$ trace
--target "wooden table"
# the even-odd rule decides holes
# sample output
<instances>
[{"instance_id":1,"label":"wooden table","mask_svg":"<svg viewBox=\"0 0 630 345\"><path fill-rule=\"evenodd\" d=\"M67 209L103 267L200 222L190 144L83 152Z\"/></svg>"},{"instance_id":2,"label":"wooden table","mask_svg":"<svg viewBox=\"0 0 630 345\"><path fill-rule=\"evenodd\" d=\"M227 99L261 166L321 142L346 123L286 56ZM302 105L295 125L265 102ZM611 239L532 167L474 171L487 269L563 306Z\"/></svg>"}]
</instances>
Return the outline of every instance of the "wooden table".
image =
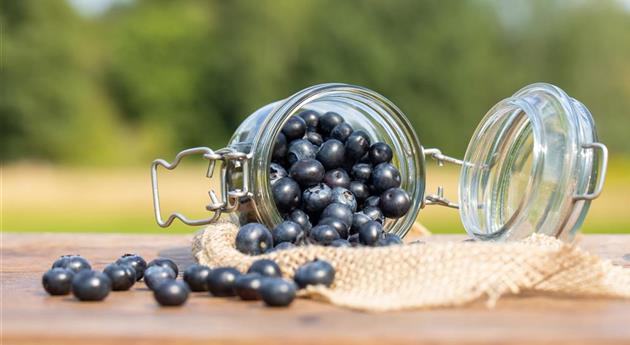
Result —
<instances>
[{"instance_id":1,"label":"wooden table","mask_svg":"<svg viewBox=\"0 0 630 345\"><path fill-rule=\"evenodd\" d=\"M57 234L4 234L2 238L2 261L1 270L2 292L2 344L160 344L285 344L308 343L345 344L485 344L498 343L521 344L630 344L630 301L534 297L508 297L500 300L496 309L486 309L481 302L463 308L381 313L372 314L348 310L309 300L298 300L288 309L264 308L260 302L243 302L235 299L213 298L204 293L195 293L183 308L160 308L154 301L151 293L140 282L130 291L112 293L103 303L81 303L70 297L49 297L41 287L41 275L59 255L73 253L81 254L90 260L95 268L100 269L125 252L135 252L149 259L159 256L173 258L182 268L192 262L188 247L192 236L154 235ZM592 236L583 238L582 246L624 266L630 266L630 236ZM430 241L461 240L463 236L431 236Z\"/></svg>"}]
</instances>

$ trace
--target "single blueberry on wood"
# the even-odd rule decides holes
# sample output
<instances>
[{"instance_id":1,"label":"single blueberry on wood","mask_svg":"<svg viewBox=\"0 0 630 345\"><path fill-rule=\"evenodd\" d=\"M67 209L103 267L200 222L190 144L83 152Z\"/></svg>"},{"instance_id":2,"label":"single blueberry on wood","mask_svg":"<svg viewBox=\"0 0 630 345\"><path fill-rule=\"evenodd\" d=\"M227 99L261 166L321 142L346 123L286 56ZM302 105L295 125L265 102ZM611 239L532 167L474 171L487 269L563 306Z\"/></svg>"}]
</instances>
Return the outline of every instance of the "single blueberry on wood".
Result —
<instances>
[{"instance_id":1,"label":"single blueberry on wood","mask_svg":"<svg viewBox=\"0 0 630 345\"><path fill-rule=\"evenodd\" d=\"M325 173L323 180L325 184L332 188L339 187L348 188L350 184L351 180L347 172L343 169L340 168L336 169L330 170Z\"/></svg>"},{"instance_id":2,"label":"single blueberry on wood","mask_svg":"<svg viewBox=\"0 0 630 345\"><path fill-rule=\"evenodd\" d=\"M372 145L369 150L368 154L370 160L372 164L377 165L383 163L387 163L391 161L393 157L393 152L389 145L379 142Z\"/></svg>"},{"instance_id":3,"label":"single blueberry on wood","mask_svg":"<svg viewBox=\"0 0 630 345\"><path fill-rule=\"evenodd\" d=\"M240 228L237 234L235 243L236 249L242 253L250 255L258 255L264 253L269 248L273 247L273 238L271 233L264 225L257 223L249 223Z\"/></svg>"},{"instance_id":4,"label":"single blueberry on wood","mask_svg":"<svg viewBox=\"0 0 630 345\"><path fill-rule=\"evenodd\" d=\"M74 296L81 301L100 301L106 298L111 290L111 281L105 273L89 270L82 270L74 275L72 282L72 291Z\"/></svg>"},{"instance_id":5,"label":"single blueberry on wood","mask_svg":"<svg viewBox=\"0 0 630 345\"><path fill-rule=\"evenodd\" d=\"M173 260L166 258L157 258L148 263L148 267L157 266L167 267L171 269L175 274L175 279L178 275L179 271L178 267Z\"/></svg>"},{"instance_id":6,"label":"single blueberry on wood","mask_svg":"<svg viewBox=\"0 0 630 345\"><path fill-rule=\"evenodd\" d=\"M236 279L241 275L237 269L230 267L220 267L212 270L208 276L207 283L208 289L212 295L218 297L222 297L235 296L235 292L234 288Z\"/></svg>"},{"instance_id":7,"label":"single blueberry on wood","mask_svg":"<svg viewBox=\"0 0 630 345\"><path fill-rule=\"evenodd\" d=\"M173 280L176 278L175 272L169 267L165 266L151 266L146 269L144 276L144 281L146 285L150 290L154 290L158 287L165 282Z\"/></svg>"},{"instance_id":8,"label":"single blueberry on wood","mask_svg":"<svg viewBox=\"0 0 630 345\"><path fill-rule=\"evenodd\" d=\"M74 275L74 271L64 268L60 267L56 267L51 269L44 274L42 278L42 284L46 292L52 295L66 295L70 293L72 284L72 280Z\"/></svg>"},{"instance_id":9,"label":"single blueberry on wood","mask_svg":"<svg viewBox=\"0 0 630 345\"><path fill-rule=\"evenodd\" d=\"M296 285L291 281L280 278L267 278L262 283L262 285L259 290L259 293L263 301L267 306L274 307L284 307L290 305L295 298L296 292Z\"/></svg>"},{"instance_id":10,"label":"single blueberry on wood","mask_svg":"<svg viewBox=\"0 0 630 345\"><path fill-rule=\"evenodd\" d=\"M307 188L317 184L321 182L324 178L325 170L323 165L318 161L314 159L306 159L298 161L291 166L289 173L290 177L296 181L301 187Z\"/></svg>"},{"instance_id":11,"label":"single blueberry on wood","mask_svg":"<svg viewBox=\"0 0 630 345\"><path fill-rule=\"evenodd\" d=\"M323 260L317 260L305 264L296 270L294 280L299 287L303 288L309 285L323 285L327 287L330 287L334 281L335 277L335 270L331 264Z\"/></svg>"},{"instance_id":12,"label":"single blueberry on wood","mask_svg":"<svg viewBox=\"0 0 630 345\"><path fill-rule=\"evenodd\" d=\"M187 301L189 294L189 288L185 283L181 281L172 280L162 284L156 289L154 291L154 297L157 302L162 306L178 306L182 305Z\"/></svg>"},{"instance_id":13,"label":"single blueberry on wood","mask_svg":"<svg viewBox=\"0 0 630 345\"><path fill-rule=\"evenodd\" d=\"M338 168L343 166L345 162L345 156L344 151L345 151L343 143L338 140L334 139L329 139L322 144L316 154L317 160L321 162L326 169L327 170Z\"/></svg>"},{"instance_id":14,"label":"single blueberry on wood","mask_svg":"<svg viewBox=\"0 0 630 345\"><path fill-rule=\"evenodd\" d=\"M377 245L379 240L383 233L382 225L375 221L370 221L360 227L359 232L359 240L361 244L368 246L373 246Z\"/></svg>"},{"instance_id":15,"label":"single blueberry on wood","mask_svg":"<svg viewBox=\"0 0 630 345\"><path fill-rule=\"evenodd\" d=\"M136 281L143 279L145 269L147 268L147 264L145 260L140 256L135 254L126 253L115 262L118 264L131 266L135 270L136 276Z\"/></svg>"},{"instance_id":16,"label":"single blueberry on wood","mask_svg":"<svg viewBox=\"0 0 630 345\"><path fill-rule=\"evenodd\" d=\"M261 286L264 279L266 278L257 273L250 273L238 276L235 281L234 288L235 292L241 299L246 300L259 300L260 298L259 290Z\"/></svg>"},{"instance_id":17,"label":"single blueberry on wood","mask_svg":"<svg viewBox=\"0 0 630 345\"><path fill-rule=\"evenodd\" d=\"M339 233L332 226L328 225L317 225L311 229L310 236L312 240L313 240L318 244L326 246L330 245L333 241L340 238Z\"/></svg>"},{"instance_id":18,"label":"single blueberry on wood","mask_svg":"<svg viewBox=\"0 0 630 345\"><path fill-rule=\"evenodd\" d=\"M58 267L65 268L71 270L75 273L77 273L82 270L91 270L91 266L88 261L84 258L78 255L64 255L57 260L53 263L52 268L56 268Z\"/></svg>"},{"instance_id":19,"label":"single blueberry on wood","mask_svg":"<svg viewBox=\"0 0 630 345\"><path fill-rule=\"evenodd\" d=\"M304 230L301 225L292 221L284 221L276 226L271 232L272 233L273 241L276 245L283 242L297 243L301 240L304 235Z\"/></svg>"},{"instance_id":20,"label":"single blueberry on wood","mask_svg":"<svg viewBox=\"0 0 630 345\"><path fill-rule=\"evenodd\" d=\"M334 112L328 112L320 116L318 124L318 130L321 135L325 136L329 136L333 128L339 124L345 122L342 116Z\"/></svg>"},{"instance_id":21,"label":"single blueberry on wood","mask_svg":"<svg viewBox=\"0 0 630 345\"><path fill-rule=\"evenodd\" d=\"M281 277L282 273L280 268L277 263L272 260L268 259L261 259L254 261L246 273L257 273L265 277Z\"/></svg>"},{"instance_id":22,"label":"single blueberry on wood","mask_svg":"<svg viewBox=\"0 0 630 345\"><path fill-rule=\"evenodd\" d=\"M304 135L306 131L306 123L302 117L296 116L292 116L287 120L282 128L282 132L286 138L290 142L296 139L301 139Z\"/></svg>"},{"instance_id":23,"label":"single blueberry on wood","mask_svg":"<svg viewBox=\"0 0 630 345\"><path fill-rule=\"evenodd\" d=\"M207 278L211 271L211 269L204 265L196 264L192 264L184 271L183 276L184 281L187 283L191 290L197 292L204 291L208 291L207 284Z\"/></svg>"},{"instance_id":24,"label":"single blueberry on wood","mask_svg":"<svg viewBox=\"0 0 630 345\"><path fill-rule=\"evenodd\" d=\"M411 202L409 196L406 191L400 188L390 188L381 194L380 198L380 202L379 206L385 217L392 218L398 218L406 214L411 206Z\"/></svg>"},{"instance_id":25,"label":"single blueberry on wood","mask_svg":"<svg viewBox=\"0 0 630 345\"><path fill-rule=\"evenodd\" d=\"M135 284L136 280L136 274L134 269L129 265L123 265L114 263L105 267L103 271L109 278L112 283L112 290L117 291L123 291L128 290Z\"/></svg>"}]
</instances>

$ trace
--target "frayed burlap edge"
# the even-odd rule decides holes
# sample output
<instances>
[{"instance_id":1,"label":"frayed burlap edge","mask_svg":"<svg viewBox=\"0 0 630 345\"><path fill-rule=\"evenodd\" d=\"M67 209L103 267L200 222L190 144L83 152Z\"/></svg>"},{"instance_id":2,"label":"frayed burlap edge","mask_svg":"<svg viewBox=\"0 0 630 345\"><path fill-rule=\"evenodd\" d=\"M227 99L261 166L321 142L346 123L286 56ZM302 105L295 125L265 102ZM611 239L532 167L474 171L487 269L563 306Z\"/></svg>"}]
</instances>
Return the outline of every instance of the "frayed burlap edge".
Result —
<instances>
[{"instance_id":1,"label":"frayed burlap edge","mask_svg":"<svg viewBox=\"0 0 630 345\"><path fill-rule=\"evenodd\" d=\"M335 283L329 288L321 287L309 287L300 295L329 302L335 305L366 311L378 311L457 306L485 298L488 306L493 306L502 295L525 293L587 297L630 298L630 271L582 250L577 247L547 236L535 235L523 241L506 243L466 242L433 243L371 248L337 248L318 246L299 247L258 256L243 255L233 247L238 227L230 222L220 222L206 228L195 236L192 247L193 254L198 262L212 267L227 266L235 267L244 273L254 260L266 258L276 261L280 266L285 277L292 277L297 268L307 262L317 259L328 260L336 269Z\"/></svg>"}]
</instances>

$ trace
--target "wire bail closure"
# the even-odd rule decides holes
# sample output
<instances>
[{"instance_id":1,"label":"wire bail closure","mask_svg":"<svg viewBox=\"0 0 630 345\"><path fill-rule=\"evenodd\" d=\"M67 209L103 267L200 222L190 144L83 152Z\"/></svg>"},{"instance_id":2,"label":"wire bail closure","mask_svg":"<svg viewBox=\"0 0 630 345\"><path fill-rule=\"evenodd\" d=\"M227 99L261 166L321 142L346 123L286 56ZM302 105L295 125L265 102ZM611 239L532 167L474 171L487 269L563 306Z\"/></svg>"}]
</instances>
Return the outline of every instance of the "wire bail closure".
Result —
<instances>
[{"instance_id":1,"label":"wire bail closure","mask_svg":"<svg viewBox=\"0 0 630 345\"><path fill-rule=\"evenodd\" d=\"M162 159L157 159L152 162L151 169L151 175L153 199L154 212L156 220L159 226L165 228L171 225L174 220L178 219L185 224L195 226L210 224L216 222L223 213L228 213L236 211L240 204L240 199L244 197L248 197L252 195L248 190L250 176L249 169L250 154L239 152L229 148L225 148L215 151L207 147L196 147L181 151L176 155L174 160L170 163ZM190 219L178 212L171 213L165 221L162 217L160 204L157 169L160 165L169 170L175 169L184 157L197 154L201 154L203 158L208 160L208 165L206 176L212 179L217 161L221 163L220 172L220 199L212 187L208 192L211 201L205 208L214 214L210 217L201 219ZM241 166L243 173L243 182L241 188L230 189L228 181L228 168L231 164L235 166Z\"/></svg>"}]
</instances>

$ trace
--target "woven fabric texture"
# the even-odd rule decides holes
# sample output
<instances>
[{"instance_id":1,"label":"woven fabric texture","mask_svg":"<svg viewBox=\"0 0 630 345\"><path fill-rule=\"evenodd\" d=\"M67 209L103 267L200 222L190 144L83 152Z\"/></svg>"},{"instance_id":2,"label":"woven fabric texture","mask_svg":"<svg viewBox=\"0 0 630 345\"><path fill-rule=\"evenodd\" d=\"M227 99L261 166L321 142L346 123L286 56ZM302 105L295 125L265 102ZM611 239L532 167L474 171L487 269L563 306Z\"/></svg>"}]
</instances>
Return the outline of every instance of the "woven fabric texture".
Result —
<instances>
[{"instance_id":1,"label":"woven fabric texture","mask_svg":"<svg viewBox=\"0 0 630 345\"><path fill-rule=\"evenodd\" d=\"M484 298L489 306L493 306L500 297L507 294L529 293L584 297L630 298L630 271L582 250L578 247L547 236L535 235L523 241L504 243L473 242L424 243L372 248L337 248L318 246L299 247L258 256L244 255L235 249L234 242L239 227L229 222L219 222L206 228L195 236L192 248L194 256L199 263L212 267L227 266L235 267L244 273L253 261L263 258L273 259L279 264L285 277L292 277L297 268L307 262L317 259L328 260L336 269L335 283L329 288L321 287L309 287L301 292L300 296L315 298L340 306L367 311L381 311L420 308L459 306Z\"/></svg>"}]
</instances>

